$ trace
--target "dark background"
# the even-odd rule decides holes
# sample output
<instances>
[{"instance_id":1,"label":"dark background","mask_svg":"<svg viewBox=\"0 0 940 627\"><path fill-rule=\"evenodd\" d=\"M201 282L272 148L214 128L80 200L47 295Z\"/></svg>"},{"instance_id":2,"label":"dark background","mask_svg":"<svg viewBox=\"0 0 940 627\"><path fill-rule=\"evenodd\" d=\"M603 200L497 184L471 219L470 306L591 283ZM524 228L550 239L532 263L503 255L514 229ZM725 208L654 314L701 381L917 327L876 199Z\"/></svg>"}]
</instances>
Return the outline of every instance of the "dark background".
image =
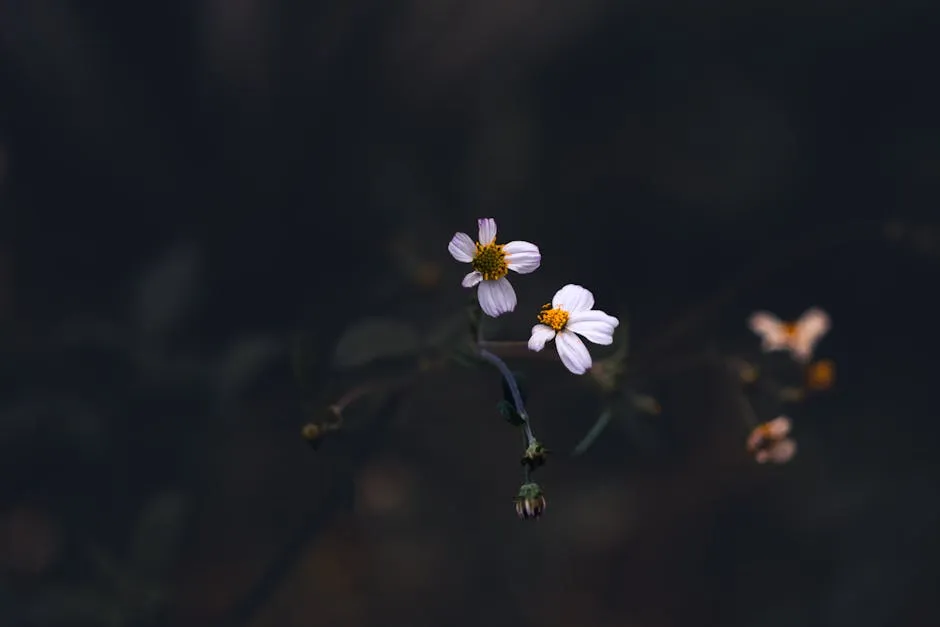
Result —
<instances>
[{"instance_id":1,"label":"dark background","mask_svg":"<svg viewBox=\"0 0 940 627\"><path fill-rule=\"evenodd\" d=\"M938 568L935 367L940 218L940 95L936 88L939 8L920 2L565 2L415 0L328 2L217 0L142 4L0 0L0 625L10 625L724 625L936 625ZM556 456L537 475L549 498L546 516L535 523L516 520L511 500L518 486L518 440L492 407L501 395L495 374L451 368L430 373L404 394L386 428L350 429L313 452L298 435L312 395L323 407L356 381L329 376L332 342L364 316L390 315L422 326L460 311L468 295L445 245L454 231L470 231L479 216L496 216L502 238L538 242L544 261L536 275L514 278L521 306L494 331L500 339L524 339L536 310L564 282L582 283L594 291L599 307L621 317L636 352L655 362L707 346L731 353L756 347L743 322L750 311L765 308L791 319L813 304L829 311L835 326L818 350L839 367L836 389L792 411L800 453L785 467L758 467L747 458L733 388L707 363L646 381L665 409L633 431L617 424L582 458L567 456L599 411L596 396L556 362L524 361L535 427ZM301 330L317 376L298 386L289 364Z\"/></svg>"}]
</instances>

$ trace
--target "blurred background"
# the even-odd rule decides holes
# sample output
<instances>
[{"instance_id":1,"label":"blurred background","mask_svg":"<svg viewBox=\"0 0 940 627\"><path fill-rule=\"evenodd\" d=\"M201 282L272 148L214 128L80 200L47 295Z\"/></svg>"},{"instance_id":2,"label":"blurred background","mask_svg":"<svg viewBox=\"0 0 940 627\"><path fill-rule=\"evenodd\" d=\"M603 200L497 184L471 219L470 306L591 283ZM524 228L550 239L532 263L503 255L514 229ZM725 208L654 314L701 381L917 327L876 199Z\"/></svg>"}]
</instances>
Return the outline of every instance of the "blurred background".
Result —
<instances>
[{"instance_id":1,"label":"blurred background","mask_svg":"<svg viewBox=\"0 0 940 627\"><path fill-rule=\"evenodd\" d=\"M0 0L0 626L582 625L623 626L937 625L940 618L935 398L940 240L940 94L936 87L940 7L921 2L751 2L355 0L318 2L214 0L137 3ZM743 322L757 308L793 319L812 304L828 310L835 324L817 351L839 367L835 389L791 411L800 453L786 466L760 467L747 457L736 388L718 367L699 362L643 379L664 408L661 415L613 425L583 457L568 455L601 410L592 389L549 359L511 361L526 372L531 413L539 436L555 454L537 476L550 503L542 520L519 521L511 505L520 481L518 437L494 409L501 395L496 373L451 367L424 373L390 404L312 450L300 436L301 426L347 390L390 369L370 362L377 339L339 350L335 341L366 318L391 319L382 341L458 317L468 296L446 242L484 215L497 217L502 241L521 238L541 245L542 269L515 280L520 308L490 328L494 339L525 340L539 306L568 281L593 290L598 307L621 317L633 354L661 363L696 350L753 351L758 344Z\"/></svg>"}]
</instances>

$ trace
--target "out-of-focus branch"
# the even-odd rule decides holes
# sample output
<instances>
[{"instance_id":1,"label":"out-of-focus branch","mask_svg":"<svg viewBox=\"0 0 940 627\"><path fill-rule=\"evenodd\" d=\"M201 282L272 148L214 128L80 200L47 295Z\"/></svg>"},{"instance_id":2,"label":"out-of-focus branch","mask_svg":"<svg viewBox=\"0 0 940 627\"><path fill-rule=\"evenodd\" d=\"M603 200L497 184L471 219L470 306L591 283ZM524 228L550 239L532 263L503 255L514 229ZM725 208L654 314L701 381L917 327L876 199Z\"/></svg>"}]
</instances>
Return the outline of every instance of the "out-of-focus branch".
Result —
<instances>
[{"instance_id":1,"label":"out-of-focus branch","mask_svg":"<svg viewBox=\"0 0 940 627\"><path fill-rule=\"evenodd\" d=\"M336 511L352 506L355 490L354 479L361 468L370 461L385 442L384 436L391 426L395 408L408 384L415 381L417 374L421 372L420 368L406 376L384 380L382 390L393 390L379 414L379 419L372 427L372 437L358 439L349 457L348 470L344 479L335 483L320 504L310 514L306 522L272 560L266 570L258 579L246 595L217 623L218 627L244 627L252 622L304 554L303 548L331 522ZM366 394L377 391L379 387L365 387L354 395L348 394L344 407Z\"/></svg>"},{"instance_id":2,"label":"out-of-focus branch","mask_svg":"<svg viewBox=\"0 0 940 627\"><path fill-rule=\"evenodd\" d=\"M707 300L690 308L687 312L666 325L662 330L644 343L640 352L632 361L639 368L643 368L642 364L664 354L681 339L698 328L731 302L743 290L772 274L798 262L812 257L827 249L867 238L882 238L884 234L884 222L867 220L820 228L770 251L755 263L750 265L725 287L719 290Z\"/></svg>"}]
</instances>

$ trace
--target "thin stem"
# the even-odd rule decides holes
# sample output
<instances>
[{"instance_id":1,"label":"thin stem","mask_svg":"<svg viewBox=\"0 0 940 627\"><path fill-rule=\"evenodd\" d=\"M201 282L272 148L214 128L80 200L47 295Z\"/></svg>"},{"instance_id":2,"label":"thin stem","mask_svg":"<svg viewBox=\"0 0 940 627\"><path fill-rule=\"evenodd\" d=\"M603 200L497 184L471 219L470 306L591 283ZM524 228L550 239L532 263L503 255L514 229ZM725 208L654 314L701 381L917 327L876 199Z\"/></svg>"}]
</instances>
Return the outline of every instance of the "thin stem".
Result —
<instances>
[{"instance_id":1,"label":"thin stem","mask_svg":"<svg viewBox=\"0 0 940 627\"><path fill-rule=\"evenodd\" d=\"M612 417L612 411L607 407L600 415L589 431L575 448L572 453L572 456L577 456L583 454L603 432L609 424Z\"/></svg>"},{"instance_id":2,"label":"thin stem","mask_svg":"<svg viewBox=\"0 0 940 627\"><path fill-rule=\"evenodd\" d=\"M329 407L337 416L341 416L345 409L351 404L361 397L374 392L388 382L384 381L378 382L368 382L354 388L342 396L340 399Z\"/></svg>"},{"instance_id":3,"label":"thin stem","mask_svg":"<svg viewBox=\"0 0 940 627\"><path fill-rule=\"evenodd\" d=\"M342 480L335 483L327 494L311 512L301 529L290 538L243 597L237 601L216 623L217 627L245 627L255 623L257 617L287 577L294 572L298 562L305 554L304 548L334 522L337 510L344 509L350 511L354 504L355 478L362 468L381 450L386 440L385 436L392 428L397 406L411 379L403 380L404 384L394 389L395 393L383 402L373 436L358 443L349 454L349 462Z\"/></svg>"},{"instance_id":4,"label":"thin stem","mask_svg":"<svg viewBox=\"0 0 940 627\"><path fill-rule=\"evenodd\" d=\"M756 427L760 422L754 409L754 407L751 401L743 390L736 391L736 396L738 400L738 406L745 423L747 427L752 428Z\"/></svg>"},{"instance_id":5,"label":"thin stem","mask_svg":"<svg viewBox=\"0 0 940 627\"><path fill-rule=\"evenodd\" d=\"M479 356L494 366L499 370L506 382L510 390L515 408L516 412L523 419L523 428L527 444L527 446L532 444L535 440L529 421L529 417L526 411L516 379L504 361L492 352L480 347L478 351Z\"/></svg>"},{"instance_id":6,"label":"thin stem","mask_svg":"<svg viewBox=\"0 0 940 627\"><path fill-rule=\"evenodd\" d=\"M403 375L379 378L364 382L345 393L342 397L328 407L340 419L348 407L363 397L375 394L385 390L394 391L411 383L424 373L444 367L447 361L443 359L435 359L420 363L411 371Z\"/></svg>"},{"instance_id":7,"label":"thin stem","mask_svg":"<svg viewBox=\"0 0 940 627\"><path fill-rule=\"evenodd\" d=\"M542 351L536 352L529 349L526 341L500 341L482 340L477 343L480 348L484 348L502 357L513 358L521 358L546 361L558 361L559 358L556 351Z\"/></svg>"}]
</instances>

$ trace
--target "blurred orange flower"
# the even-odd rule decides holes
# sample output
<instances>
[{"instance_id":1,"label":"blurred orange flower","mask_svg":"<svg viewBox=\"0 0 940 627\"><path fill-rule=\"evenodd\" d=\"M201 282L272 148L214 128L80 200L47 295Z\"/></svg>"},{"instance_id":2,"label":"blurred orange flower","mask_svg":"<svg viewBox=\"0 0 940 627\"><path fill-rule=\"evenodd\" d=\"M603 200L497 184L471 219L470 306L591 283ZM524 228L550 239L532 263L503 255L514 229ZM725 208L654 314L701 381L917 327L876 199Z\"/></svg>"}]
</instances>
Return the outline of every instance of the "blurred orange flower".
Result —
<instances>
[{"instance_id":1,"label":"blurred orange flower","mask_svg":"<svg viewBox=\"0 0 940 627\"><path fill-rule=\"evenodd\" d=\"M785 416L780 416L770 421L757 425L750 434L747 440L747 449L754 457L757 462L762 464L768 462L780 464L788 462L796 454L796 442L788 436L792 426L789 418Z\"/></svg>"},{"instance_id":2,"label":"blurred orange flower","mask_svg":"<svg viewBox=\"0 0 940 627\"><path fill-rule=\"evenodd\" d=\"M824 391L829 389L833 386L835 379L835 365L833 361L829 359L825 359L813 363L808 366L806 370L806 388L813 391Z\"/></svg>"}]
</instances>

